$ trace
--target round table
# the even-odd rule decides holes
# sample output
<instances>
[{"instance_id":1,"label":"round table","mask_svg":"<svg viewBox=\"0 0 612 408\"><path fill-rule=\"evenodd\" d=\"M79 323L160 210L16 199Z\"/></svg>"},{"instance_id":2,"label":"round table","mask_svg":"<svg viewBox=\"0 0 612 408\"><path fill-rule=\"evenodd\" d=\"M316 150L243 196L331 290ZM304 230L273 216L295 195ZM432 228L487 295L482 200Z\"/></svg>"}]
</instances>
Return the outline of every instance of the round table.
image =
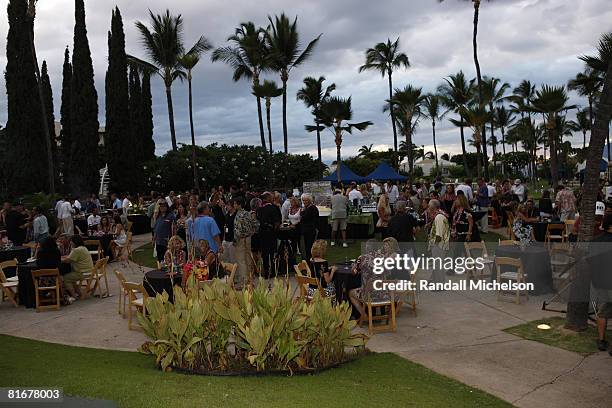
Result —
<instances>
[{"instance_id":1,"label":"round table","mask_svg":"<svg viewBox=\"0 0 612 408\"><path fill-rule=\"evenodd\" d=\"M23 246L15 246L10 249L0 250L0 262L2 262L10 260L17 259L17 261L22 263L26 261L30 256L30 248Z\"/></svg>"},{"instance_id":2,"label":"round table","mask_svg":"<svg viewBox=\"0 0 612 408\"><path fill-rule=\"evenodd\" d=\"M147 233L151 231L151 227L150 220L146 215L142 214L131 214L127 216L128 221L133 222L132 226L131 231L134 235L138 235Z\"/></svg>"},{"instance_id":3,"label":"round table","mask_svg":"<svg viewBox=\"0 0 612 408\"><path fill-rule=\"evenodd\" d=\"M88 230L88 227L87 220L86 216L78 216L73 218L73 222L75 229L75 234L77 233L76 228L78 227L79 231L80 229L81 234L87 234Z\"/></svg>"},{"instance_id":4,"label":"round table","mask_svg":"<svg viewBox=\"0 0 612 408\"><path fill-rule=\"evenodd\" d=\"M336 297L338 302L349 301L348 291L361 286L361 279L360 275L354 275L352 272L352 263L346 262L348 263L341 263L336 265L337 269L334 275L333 280L336 290Z\"/></svg>"},{"instance_id":5,"label":"round table","mask_svg":"<svg viewBox=\"0 0 612 408\"><path fill-rule=\"evenodd\" d=\"M540 222L528 223L528 225L531 225L533 229L535 239L539 242L545 242L546 232L549 224L558 225L566 225L562 222L556 222L552 221L554 222Z\"/></svg>"},{"instance_id":6,"label":"round table","mask_svg":"<svg viewBox=\"0 0 612 408\"><path fill-rule=\"evenodd\" d=\"M182 279L182 274L175 274L172 280L168 275L166 271L155 269L157 270L152 270L146 273L143 281L143 285L149 296L156 296L157 294L161 294L165 291L169 297L169 301L173 303L173 288L175 284L180 286Z\"/></svg>"},{"instance_id":7,"label":"round table","mask_svg":"<svg viewBox=\"0 0 612 408\"><path fill-rule=\"evenodd\" d=\"M554 292L553 287L552 270L550 256L547 248L540 245L534 245L528 246L524 249L517 245L515 246L502 246L497 248L495 255L497 257L505 257L521 259L526 277L526 282L534 284L534 290L529 292L533 295L540 295ZM496 267L495 267L490 279L493 280L497 278Z\"/></svg>"}]
</instances>

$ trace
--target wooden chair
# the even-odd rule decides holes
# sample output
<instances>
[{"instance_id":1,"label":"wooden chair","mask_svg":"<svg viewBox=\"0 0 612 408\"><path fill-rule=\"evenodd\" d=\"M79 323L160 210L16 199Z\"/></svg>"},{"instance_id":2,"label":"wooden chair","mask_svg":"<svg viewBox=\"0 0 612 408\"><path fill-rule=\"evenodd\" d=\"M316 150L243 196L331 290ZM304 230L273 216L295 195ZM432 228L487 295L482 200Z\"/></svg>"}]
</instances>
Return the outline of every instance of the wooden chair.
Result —
<instances>
[{"instance_id":1,"label":"wooden chair","mask_svg":"<svg viewBox=\"0 0 612 408\"><path fill-rule=\"evenodd\" d=\"M133 222L132 221L128 221L127 224L126 232L129 233L130 233L133 225Z\"/></svg>"},{"instance_id":2,"label":"wooden chair","mask_svg":"<svg viewBox=\"0 0 612 408\"><path fill-rule=\"evenodd\" d=\"M302 300L306 302L310 302L313 297L308 295L308 289L310 285L316 286L319 293L322 297L325 297L325 292L322 288L319 279L314 277L306 276L296 276L296 279L300 294L298 299Z\"/></svg>"},{"instance_id":3,"label":"wooden chair","mask_svg":"<svg viewBox=\"0 0 612 408\"><path fill-rule=\"evenodd\" d=\"M4 301L5 296L13 303L15 307L19 307L18 298L18 281L16 280L9 281L5 276L4 269L10 267L16 267L16 259L11 261L7 261L0 263L0 284L2 287L2 291L1 300Z\"/></svg>"},{"instance_id":4,"label":"wooden chair","mask_svg":"<svg viewBox=\"0 0 612 408\"><path fill-rule=\"evenodd\" d=\"M388 291L390 299L381 301L361 300L362 306L366 313L366 315L361 315L358 323L360 327L364 323L367 317L368 322L368 330L370 335L379 332L383 332L387 331L396 332L397 327L396 322L396 304L394 291ZM374 321L386 321L386 324L380 325L374 325ZM386 280L382 283L396 283L400 281ZM381 314L374 315L373 311L377 309L381 310Z\"/></svg>"},{"instance_id":5,"label":"wooden chair","mask_svg":"<svg viewBox=\"0 0 612 408\"><path fill-rule=\"evenodd\" d=\"M61 282L60 279L59 269L44 269L31 271L35 289L36 312L40 312L42 310L54 309L59 310L61 298L60 293ZM48 300L40 297L41 293L53 293L53 299L50 303L44 301ZM56 282L50 286L47 282L41 287L41 278L52 279ZM43 302L48 303L43 305Z\"/></svg>"},{"instance_id":6,"label":"wooden chair","mask_svg":"<svg viewBox=\"0 0 612 408\"><path fill-rule=\"evenodd\" d=\"M465 242L464 245L467 257L474 259L481 257L484 267L480 272L479 277L481 278L490 276L492 264L494 263L493 259L489 258L488 252L484 240L479 242ZM472 279L476 277L474 272L477 269L473 268L467 268L467 275L468 279Z\"/></svg>"},{"instance_id":7,"label":"wooden chair","mask_svg":"<svg viewBox=\"0 0 612 408\"><path fill-rule=\"evenodd\" d=\"M487 216L488 218L488 225L492 228L500 228L501 226L500 220L495 209L493 207L489 207Z\"/></svg>"},{"instance_id":8,"label":"wooden chair","mask_svg":"<svg viewBox=\"0 0 612 408\"><path fill-rule=\"evenodd\" d=\"M513 231L514 215L512 211L506 211L507 217L507 234L510 239L512 240L516 239Z\"/></svg>"},{"instance_id":9,"label":"wooden chair","mask_svg":"<svg viewBox=\"0 0 612 408\"><path fill-rule=\"evenodd\" d=\"M99 291L99 297L101 298L110 296L107 273L106 267L109 259L110 258L106 257L100 259L95 263L93 271L87 283L86 291L94 296L97 288ZM103 293L102 286L103 281L105 285L105 290Z\"/></svg>"},{"instance_id":10,"label":"wooden chair","mask_svg":"<svg viewBox=\"0 0 612 408\"><path fill-rule=\"evenodd\" d=\"M122 314L125 318L126 302L129 295L124 285L126 283L131 283L135 285L137 284L133 282L128 282L127 280L121 272L117 270L114 270L114 273L120 285L119 291L118 314ZM122 309L123 306L123 311Z\"/></svg>"},{"instance_id":11,"label":"wooden chair","mask_svg":"<svg viewBox=\"0 0 612 408\"><path fill-rule=\"evenodd\" d=\"M557 243L559 242L553 242L550 251L550 259L553 278L553 282L556 280L560 280L571 268L575 260L572 255L573 249L569 242Z\"/></svg>"},{"instance_id":12,"label":"wooden chair","mask_svg":"<svg viewBox=\"0 0 612 408\"><path fill-rule=\"evenodd\" d=\"M299 264L295 265L294 264L295 273L296 271L296 276L304 276L311 277L312 273L307 262L303 259Z\"/></svg>"},{"instance_id":13,"label":"wooden chair","mask_svg":"<svg viewBox=\"0 0 612 408\"><path fill-rule=\"evenodd\" d=\"M509 282L526 283L526 275L524 272L522 261L518 259L506 257L496 257L497 281L498 283ZM505 291L499 290L497 298L500 300L502 295L509 295L515 296L515 300L516 304L520 304L520 297L523 293L528 301L528 291L521 291L519 287L515 291ZM514 269L514 270L501 272L504 266Z\"/></svg>"},{"instance_id":14,"label":"wooden chair","mask_svg":"<svg viewBox=\"0 0 612 408\"><path fill-rule=\"evenodd\" d=\"M85 240L84 242L84 246L89 250L89 254L91 255L94 262L95 262L102 258L103 256L103 251L101 243L99 240ZM91 248L96 248L94 249Z\"/></svg>"},{"instance_id":15,"label":"wooden chair","mask_svg":"<svg viewBox=\"0 0 612 408\"><path fill-rule=\"evenodd\" d=\"M39 246L38 243L34 242L30 242L28 243L24 243L23 246L26 247L30 248L30 251L31 257L36 257L38 250Z\"/></svg>"},{"instance_id":16,"label":"wooden chair","mask_svg":"<svg viewBox=\"0 0 612 408\"><path fill-rule=\"evenodd\" d=\"M565 223L565 227L564 238L565 242L569 242L569 238L571 234L572 235L574 227L576 221L574 220L566 220Z\"/></svg>"},{"instance_id":17,"label":"wooden chair","mask_svg":"<svg viewBox=\"0 0 612 408\"><path fill-rule=\"evenodd\" d=\"M509 246L518 245L519 243L518 241L510 240L502 240L500 239L498 243L499 246Z\"/></svg>"},{"instance_id":18,"label":"wooden chair","mask_svg":"<svg viewBox=\"0 0 612 408\"><path fill-rule=\"evenodd\" d=\"M406 303L409 305L415 317L417 316L418 291L415 289L410 290L400 291L395 291L397 295L395 301L395 312L396 316L399 316L403 304ZM413 284L416 289L418 287L417 278L418 271L414 273L411 273L410 280Z\"/></svg>"},{"instance_id":19,"label":"wooden chair","mask_svg":"<svg viewBox=\"0 0 612 408\"><path fill-rule=\"evenodd\" d=\"M138 284L130 282L124 282L123 287L127 294L129 310L128 311L128 326L129 330L132 330L132 308L135 308L137 312L145 313L145 303L149 296L142 284Z\"/></svg>"},{"instance_id":20,"label":"wooden chair","mask_svg":"<svg viewBox=\"0 0 612 408\"><path fill-rule=\"evenodd\" d=\"M234 288L234 281L236 272L238 268L238 264L236 263L229 263L221 262L221 268L222 266L226 273L225 281L229 283L232 288Z\"/></svg>"},{"instance_id":21,"label":"wooden chair","mask_svg":"<svg viewBox=\"0 0 612 408\"><path fill-rule=\"evenodd\" d=\"M550 249L552 242L565 242L566 240L565 234L566 228L565 224L548 224L546 231L545 242L549 249Z\"/></svg>"},{"instance_id":22,"label":"wooden chair","mask_svg":"<svg viewBox=\"0 0 612 408\"><path fill-rule=\"evenodd\" d=\"M133 233L130 231L127 232L127 237L126 244L124 248L126 252L128 259L131 259L132 257L132 249Z\"/></svg>"},{"instance_id":23,"label":"wooden chair","mask_svg":"<svg viewBox=\"0 0 612 408\"><path fill-rule=\"evenodd\" d=\"M13 260L8 260L0 263L0 271L2 271L6 278L6 269L10 268L14 268L15 270L15 276L6 279L7 282L18 282L17 266L18 262L17 259L11 259Z\"/></svg>"}]
</instances>

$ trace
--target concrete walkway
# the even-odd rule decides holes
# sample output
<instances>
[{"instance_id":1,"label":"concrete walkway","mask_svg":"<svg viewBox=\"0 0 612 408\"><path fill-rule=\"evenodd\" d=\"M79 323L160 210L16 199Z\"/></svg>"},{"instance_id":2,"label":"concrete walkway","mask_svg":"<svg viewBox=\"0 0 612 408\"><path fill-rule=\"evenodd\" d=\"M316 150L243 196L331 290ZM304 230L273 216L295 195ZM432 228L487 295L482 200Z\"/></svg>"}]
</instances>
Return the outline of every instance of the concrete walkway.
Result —
<instances>
[{"instance_id":1,"label":"concrete walkway","mask_svg":"<svg viewBox=\"0 0 612 408\"><path fill-rule=\"evenodd\" d=\"M505 333L503 329L541 318L558 315L540 310L544 297L530 297L529 302L518 305L507 302L498 302L494 293L470 292L422 292L419 298L418 312L416 316L405 306L399 316L397 333L386 333L373 336L367 346L374 351L392 352L448 376L497 396L519 407L601 407L609 405L612 395L612 359L605 353L597 353L586 357L557 348L530 341ZM146 340L141 331L128 331L127 321L118 314L118 283L114 277L113 269L121 270L128 280L140 282L146 269L133 264L113 263L107 268L112 296L104 299L90 298L52 312L36 313L33 309L15 308L8 301L0 305L0 333L46 341L80 346L133 351ZM147 242L148 236L136 240L142 243Z\"/></svg>"}]
</instances>

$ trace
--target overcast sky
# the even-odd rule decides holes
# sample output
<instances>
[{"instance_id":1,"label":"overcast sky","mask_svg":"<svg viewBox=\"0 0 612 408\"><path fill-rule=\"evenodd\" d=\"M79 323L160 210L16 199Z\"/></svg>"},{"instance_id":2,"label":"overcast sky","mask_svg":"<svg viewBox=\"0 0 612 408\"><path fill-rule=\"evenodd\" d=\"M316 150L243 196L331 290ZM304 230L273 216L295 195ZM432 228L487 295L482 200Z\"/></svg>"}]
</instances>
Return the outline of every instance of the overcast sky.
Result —
<instances>
[{"instance_id":1,"label":"overcast sky","mask_svg":"<svg viewBox=\"0 0 612 408\"><path fill-rule=\"evenodd\" d=\"M172 14L183 14L185 22L185 41L188 47L202 34L216 46L226 45L226 39L241 21L252 21L260 25L267 24L267 16L286 12L290 17L297 16L300 38L304 46L319 33L323 35L311 59L291 72L288 93L289 148L291 152L316 154L316 137L302 130L311 120L308 110L294 98L304 76L323 76L337 85L336 95L353 96L354 121L371 120L375 124L365 131L346 136L343 145L343 157L354 155L360 146L372 144L380 149L392 146L393 138L390 122L382 107L387 95L387 81L375 72L358 73L358 68L363 62L365 49L379 42L400 37L401 50L409 56L411 68L394 73L394 86L401 87L410 84L432 91L450 74L463 70L469 78L475 76L471 44L473 7L466 1L448 0L441 4L436 0L258 0L175 0L171 2L159 0L86 0L86 17L100 107L100 123L104 124L104 79L107 63L107 38L112 8L117 4L124 18L127 52L145 58L134 23L139 20L148 22L148 7L157 14L170 5ZM536 84L562 85L584 67L576 56L592 53L601 33L612 30L612 5L610 0L498 0L481 5L479 32L479 55L483 75L499 77L514 86L524 78ZM194 73L194 100L197 143L259 144L259 135L255 100L246 81L233 83L231 69L222 63L211 63L209 58L204 58ZM55 114L59 117L62 61L65 46L72 46L74 16L74 0L44 0L39 2L35 32L38 58L47 60L54 92ZM161 155L171 147L166 102L161 80L155 78L153 85L156 154ZM186 85L177 82L173 88L178 143L190 143ZM445 121L438 128L439 154L460 152L459 131ZM272 130L275 150L282 149L281 98L272 104ZM428 121L422 121L414 138L415 143L431 149L431 129ZM327 131L322 136L324 160L329 163L336 157L332 134ZM0 46L4 51L8 26L5 6L0 11ZM5 123L7 113L4 81L0 81L0 122ZM572 103L586 105L578 96L572 94ZM6 67L5 52L0 55L0 66ZM279 81L277 75L269 74L268 78ZM576 136L575 143L581 142L581 136Z\"/></svg>"}]
</instances>

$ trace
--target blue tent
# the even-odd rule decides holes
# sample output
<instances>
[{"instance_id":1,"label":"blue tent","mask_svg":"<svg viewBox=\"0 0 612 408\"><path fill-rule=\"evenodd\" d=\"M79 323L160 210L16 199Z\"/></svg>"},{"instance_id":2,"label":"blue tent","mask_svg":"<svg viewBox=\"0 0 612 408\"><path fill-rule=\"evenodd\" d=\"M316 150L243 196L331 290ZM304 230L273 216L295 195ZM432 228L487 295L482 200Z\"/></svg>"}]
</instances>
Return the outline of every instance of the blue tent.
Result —
<instances>
[{"instance_id":1,"label":"blue tent","mask_svg":"<svg viewBox=\"0 0 612 408\"><path fill-rule=\"evenodd\" d=\"M354 181L358 183L366 181L366 178L363 177L356 174L341 161L340 168L340 173L341 179L340 181L344 184L349 183ZM329 175L323 178L323 181L331 181L333 184L338 182L337 170Z\"/></svg>"},{"instance_id":2,"label":"blue tent","mask_svg":"<svg viewBox=\"0 0 612 408\"><path fill-rule=\"evenodd\" d=\"M381 162L377 168L365 178L368 180L377 180L384 181L388 180L397 181L403 181L407 180L407 177L399 174L390 166L385 162Z\"/></svg>"},{"instance_id":3,"label":"blue tent","mask_svg":"<svg viewBox=\"0 0 612 408\"><path fill-rule=\"evenodd\" d=\"M602 158L600 162L600 172L604 172L607 170L608 166L608 162L604 159ZM585 172L585 168L583 168L578 172L583 173ZM586 166L586 160L583 164Z\"/></svg>"}]
</instances>

